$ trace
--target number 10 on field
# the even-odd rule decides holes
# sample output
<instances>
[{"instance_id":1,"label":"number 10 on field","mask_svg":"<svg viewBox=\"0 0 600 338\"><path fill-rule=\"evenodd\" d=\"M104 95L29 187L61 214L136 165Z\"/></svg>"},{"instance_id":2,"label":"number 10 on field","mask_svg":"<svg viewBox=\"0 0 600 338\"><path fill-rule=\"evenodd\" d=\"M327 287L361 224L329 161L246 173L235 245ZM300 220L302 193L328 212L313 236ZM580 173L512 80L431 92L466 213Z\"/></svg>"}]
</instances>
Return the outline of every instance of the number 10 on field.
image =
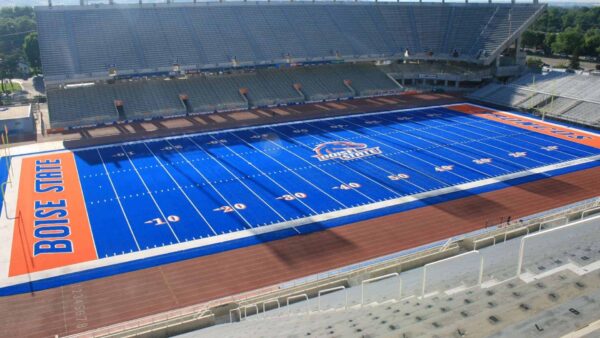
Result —
<instances>
[{"instance_id":1,"label":"number 10 on field","mask_svg":"<svg viewBox=\"0 0 600 338\"><path fill-rule=\"evenodd\" d=\"M146 221L145 224L152 224L156 226L168 224L166 223L173 223L178 222L180 221L180 217L176 215L169 215L168 217L167 215L166 221L162 218L157 218Z\"/></svg>"}]
</instances>

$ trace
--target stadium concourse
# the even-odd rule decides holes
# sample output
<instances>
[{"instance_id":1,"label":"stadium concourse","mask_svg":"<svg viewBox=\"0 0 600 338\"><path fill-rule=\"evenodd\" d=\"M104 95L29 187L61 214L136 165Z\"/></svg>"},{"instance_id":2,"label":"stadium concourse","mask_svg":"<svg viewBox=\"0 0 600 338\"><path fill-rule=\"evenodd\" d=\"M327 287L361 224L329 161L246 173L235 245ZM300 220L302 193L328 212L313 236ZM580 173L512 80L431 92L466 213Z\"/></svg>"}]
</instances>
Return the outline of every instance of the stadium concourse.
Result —
<instances>
[{"instance_id":1,"label":"stadium concourse","mask_svg":"<svg viewBox=\"0 0 600 338\"><path fill-rule=\"evenodd\" d=\"M582 221L569 226L567 238L592 240L595 233L573 231L594 223L586 218L597 211L600 186L600 134L590 129L541 120L514 111L470 103L460 94L495 78L520 77L525 59L519 46L521 35L546 8L535 0L529 3L237 2L106 4L36 7L40 49L48 102L34 107L39 133L38 143L4 146L0 166L2 194L0 265L0 335L25 337L52 336L166 336L230 320L243 320L270 296L290 302L290 297L314 297L343 279L345 288L389 273L391 256L408 264L392 267L408 280L446 257L477 255L476 238L517 237L532 231L558 233L556 218ZM569 265L580 276L546 280L560 296L579 304L596 295L572 290L572 284L593 284L594 278ZM588 249L587 260L595 260L595 248L585 240L576 255ZM521 271L531 269L532 263L522 258L516 278L524 281ZM452 93L422 93L425 87ZM310 277L336 268L324 278ZM526 280L519 290L529 290L531 283ZM317 326L301 334L322 332ZM386 333L368 326L375 335ZM425 292L417 296L430 303ZM492 273L506 274L507 267ZM572 252L566 249L561 262Z\"/></svg>"}]
</instances>

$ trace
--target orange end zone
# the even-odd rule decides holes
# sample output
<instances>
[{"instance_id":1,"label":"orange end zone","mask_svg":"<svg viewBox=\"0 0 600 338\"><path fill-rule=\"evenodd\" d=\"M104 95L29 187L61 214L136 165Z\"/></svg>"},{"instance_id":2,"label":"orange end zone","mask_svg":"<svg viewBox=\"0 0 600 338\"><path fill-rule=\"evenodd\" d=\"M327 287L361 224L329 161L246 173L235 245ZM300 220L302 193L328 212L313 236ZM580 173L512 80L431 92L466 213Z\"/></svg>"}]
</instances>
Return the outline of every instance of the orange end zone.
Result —
<instances>
[{"instance_id":1,"label":"orange end zone","mask_svg":"<svg viewBox=\"0 0 600 338\"><path fill-rule=\"evenodd\" d=\"M97 259L94 243L73 154L69 152L53 153L24 158L22 164L17 203L17 216L14 221L13 238L9 276L15 276L69 265Z\"/></svg>"},{"instance_id":2,"label":"orange end zone","mask_svg":"<svg viewBox=\"0 0 600 338\"><path fill-rule=\"evenodd\" d=\"M528 130L533 131L550 136L593 147L600 149L600 135L574 129L517 115L468 104L461 104L448 106L445 108L459 112L478 116L479 117Z\"/></svg>"}]
</instances>

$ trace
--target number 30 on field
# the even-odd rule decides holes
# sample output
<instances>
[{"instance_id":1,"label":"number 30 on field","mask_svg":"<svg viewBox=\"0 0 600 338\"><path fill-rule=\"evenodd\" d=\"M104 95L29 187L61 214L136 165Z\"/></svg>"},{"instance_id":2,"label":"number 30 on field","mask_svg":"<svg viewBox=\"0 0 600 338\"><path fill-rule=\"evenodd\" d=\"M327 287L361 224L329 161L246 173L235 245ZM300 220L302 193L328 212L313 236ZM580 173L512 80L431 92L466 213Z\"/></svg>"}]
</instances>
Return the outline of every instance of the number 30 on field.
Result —
<instances>
[{"instance_id":1,"label":"number 30 on field","mask_svg":"<svg viewBox=\"0 0 600 338\"><path fill-rule=\"evenodd\" d=\"M297 193L290 194L286 194L282 196L276 198L277 200L292 201L298 199L303 199L307 197L307 196L305 193L301 192L295 192Z\"/></svg>"}]
</instances>

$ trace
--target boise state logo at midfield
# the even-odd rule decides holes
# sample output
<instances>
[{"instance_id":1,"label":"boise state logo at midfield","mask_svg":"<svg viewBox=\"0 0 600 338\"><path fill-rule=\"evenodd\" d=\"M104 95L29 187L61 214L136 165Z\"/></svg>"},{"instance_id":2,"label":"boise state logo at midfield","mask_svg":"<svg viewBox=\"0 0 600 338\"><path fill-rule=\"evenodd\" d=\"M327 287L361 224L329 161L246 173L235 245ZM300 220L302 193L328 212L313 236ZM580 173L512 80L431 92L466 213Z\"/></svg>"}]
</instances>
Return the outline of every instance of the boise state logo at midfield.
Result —
<instances>
[{"instance_id":1,"label":"boise state logo at midfield","mask_svg":"<svg viewBox=\"0 0 600 338\"><path fill-rule=\"evenodd\" d=\"M346 160L352 160L380 154L382 153L379 147L373 147L369 148L366 144L347 141L333 141L319 144L312 150L317 154L312 156L316 158L320 161L324 161L337 159Z\"/></svg>"}]
</instances>

